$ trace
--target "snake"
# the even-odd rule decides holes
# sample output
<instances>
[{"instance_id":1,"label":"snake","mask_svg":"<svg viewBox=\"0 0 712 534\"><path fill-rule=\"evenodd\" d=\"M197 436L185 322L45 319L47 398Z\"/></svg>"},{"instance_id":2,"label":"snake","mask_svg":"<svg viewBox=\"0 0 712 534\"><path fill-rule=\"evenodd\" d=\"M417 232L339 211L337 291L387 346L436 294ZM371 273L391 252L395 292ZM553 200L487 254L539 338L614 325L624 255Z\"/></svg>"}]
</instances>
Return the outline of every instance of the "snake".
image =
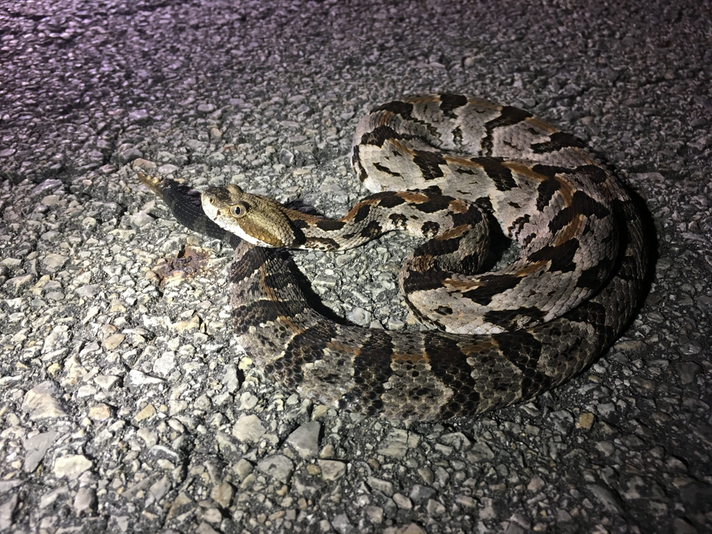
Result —
<instances>
[{"instance_id":1,"label":"snake","mask_svg":"<svg viewBox=\"0 0 712 534\"><path fill-rule=\"evenodd\" d=\"M330 219L290 208L266 196L248 193L234 184L197 191L173 180L153 178L139 171L139 179L164 200L180 223L202 234L229 242L235 249L229 272L230 322L241 346L268 378L310 400L345 410L403 420L438 420L476 416L497 408L532 399L572 378L601 356L629 326L641 304L650 254L645 238L642 212L619 178L576 138L524 110L458 94L442 93L406 97L375 106L357 124L350 161L358 178L372 194L354 205L342 218ZM395 229L423 238L399 272L399 286L413 315L428 327L418 331L361 327L331 316L318 309L286 249L340 250L358 246ZM499 232L512 242L518 256L503 267L485 262L492 235Z\"/></svg>"}]
</instances>

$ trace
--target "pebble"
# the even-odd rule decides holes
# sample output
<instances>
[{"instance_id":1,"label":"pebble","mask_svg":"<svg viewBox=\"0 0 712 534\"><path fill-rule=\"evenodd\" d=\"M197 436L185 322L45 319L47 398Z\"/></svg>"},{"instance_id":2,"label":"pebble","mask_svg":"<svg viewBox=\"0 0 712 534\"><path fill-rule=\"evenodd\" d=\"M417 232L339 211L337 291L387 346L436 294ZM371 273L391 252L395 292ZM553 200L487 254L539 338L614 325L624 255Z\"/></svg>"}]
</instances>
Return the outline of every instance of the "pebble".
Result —
<instances>
[{"instance_id":1,"label":"pebble","mask_svg":"<svg viewBox=\"0 0 712 534\"><path fill-rule=\"evenodd\" d=\"M331 524L336 531L342 534L345 534L353 532L353 527L350 522L348 516L345 514L338 514L332 519Z\"/></svg>"},{"instance_id":2,"label":"pebble","mask_svg":"<svg viewBox=\"0 0 712 534\"><path fill-rule=\"evenodd\" d=\"M353 307L348 313L346 317L350 321L354 324L362 326L368 326L372 319L372 313L360 307Z\"/></svg>"},{"instance_id":3,"label":"pebble","mask_svg":"<svg viewBox=\"0 0 712 534\"><path fill-rule=\"evenodd\" d=\"M12 295L17 295L27 286L29 286L34 278L32 274L27 274L23 275L20 275L9 279L5 282L4 286L8 292Z\"/></svg>"},{"instance_id":4,"label":"pebble","mask_svg":"<svg viewBox=\"0 0 712 534\"><path fill-rule=\"evenodd\" d=\"M139 422L150 419L156 414L156 410L154 406L150 404L148 404L136 414L135 419Z\"/></svg>"},{"instance_id":5,"label":"pebble","mask_svg":"<svg viewBox=\"0 0 712 534\"><path fill-rule=\"evenodd\" d=\"M247 460L243 458L237 462L233 469L240 479L243 479L253 471L253 465Z\"/></svg>"},{"instance_id":6,"label":"pebble","mask_svg":"<svg viewBox=\"0 0 712 534\"><path fill-rule=\"evenodd\" d=\"M132 369L127 376L127 381L128 385L136 386L153 385L159 384L163 383L163 379L158 378L150 376L136 369Z\"/></svg>"},{"instance_id":7,"label":"pebble","mask_svg":"<svg viewBox=\"0 0 712 534\"><path fill-rule=\"evenodd\" d=\"M312 421L299 426L288 438L287 443L292 446L302 459L306 459L315 457L319 449L319 435L321 427L320 422Z\"/></svg>"},{"instance_id":8,"label":"pebble","mask_svg":"<svg viewBox=\"0 0 712 534\"><path fill-rule=\"evenodd\" d=\"M29 414L31 420L36 420L50 418L58 418L67 415L57 398L58 392L56 387L52 382L46 381L28 391L25 395L23 405L23 410Z\"/></svg>"},{"instance_id":9,"label":"pebble","mask_svg":"<svg viewBox=\"0 0 712 534\"><path fill-rule=\"evenodd\" d=\"M0 531L4 531L10 528L12 524L13 515L19 501L19 498L17 494L13 494L4 502L0 506Z\"/></svg>"},{"instance_id":10,"label":"pebble","mask_svg":"<svg viewBox=\"0 0 712 534\"><path fill-rule=\"evenodd\" d=\"M392 498L398 507L404 509L408 510L412 509L412 501L407 497L399 493L395 493Z\"/></svg>"},{"instance_id":11,"label":"pebble","mask_svg":"<svg viewBox=\"0 0 712 534\"><path fill-rule=\"evenodd\" d=\"M282 454L273 454L258 462L257 467L260 471L268 475L277 481L283 483L287 481L293 469L293 464L291 460Z\"/></svg>"},{"instance_id":12,"label":"pebble","mask_svg":"<svg viewBox=\"0 0 712 534\"><path fill-rule=\"evenodd\" d=\"M540 492L545 486L544 480L540 477L537 476L532 478L529 482L527 486L527 490L531 492L536 493Z\"/></svg>"},{"instance_id":13,"label":"pebble","mask_svg":"<svg viewBox=\"0 0 712 534\"><path fill-rule=\"evenodd\" d=\"M400 459L404 458L406 453L409 448L416 448L420 440L420 436L408 431L400 429L394 429L381 444L378 451L382 455Z\"/></svg>"},{"instance_id":14,"label":"pebble","mask_svg":"<svg viewBox=\"0 0 712 534\"><path fill-rule=\"evenodd\" d=\"M587 488L605 508L610 513L621 514L623 510L618 500L609 489L597 484L588 484Z\"/></svg>"},{"instance_id":15,"label":"pebble","mask_svg":"<svg viewBox=\"0 0 712 534\"><path fill-rule=\"evenodd\" d=\"M156 501L161 501L171 488L171 482L168 476L165 475L149 487L149 491L155 502ZM150 448L151 445L147 443Z\"/></svg>"},{"instance_id":16,"label":"pebble","mask_svg":"<svg viewBox=\"0 0 712 534\"><path fill-rule=\"evenodd\" d=\"M113 334L106 339L101 345L107 350L114 350L119 347L124 340L126 336L123 334Z\"/></svg>"},{"instance_id":17,"label":"pebble","mask_svg":"<svg viewBox=\"0 0 712 534\"><path fill-rule=\"evenodd\" d=\"M104 403L98 403L90 408L88 414L89 418L98 421L102 421L107 420L111 417L112 413L110 406Z\"/></svg>"},{"instance_id":18,"label":"pebble","mask_svg":"<svg viewBox=\"0 0 712 534\"><path fill-rule=\"evenodd\" d=\"M69 258L59 254L51 253L46 255L41 258L41 264L45 273L55 273L64 266L67 262Z\"/></svg>"},{"instance_id":19,"label":"pebble","mask_svg":"<svg viewBox=\"0 0 712 534\"><path fill-rule=\"evenodd\" d=\"M98 375L94 377L94 380L102 389L107 390L111 389L121 379L117 376L113 375Z\"/></svg>"},{"instance_id":20,"label":"pebble","mask_svg":"<svg viewBox=\"0 0 712 534\"><path fill-rule=\"evenodd\" d=\"M411 499L417 502L425 501L433 497L437 492L436 490L428 486L424 486L419 484L414 484L409 495Z\"/></svg>"},{"instance_id":21,"label":"pebble","mask_svg":"<svg viewBox=\"0 0 712 534\"><path fill-rule=\"evenodd\" d=\"M329 460L319 459L317 462L320 469L322 478L327 481L333 481L342 477L346 472L346 464L343 462L335 460Z\"/></svg>"},{"instance_id":22,"label":"pebble","mask_svg":"<svg viewBox=\"0 0 712 534\"><path fill-rule=\"evenodd\" d=\"M366 480L367 484L373 489L381 492L388 496L392 496L394 492L393 485L391 482L384 480L372 476L368 476Z\"/></svg>"},{"instance_id":23,"label":"pebble","mask_svg":"<svg viewBox=\"0 0 712 534\"><path fill-rule=\"evenodd\" d=\"M73 503L73 507L76 514L79 515L89 512L95 507L96 501L96 492L91 488L83 487L78 490Z\"/></svg>"},{"instance_id":24,"label":"pebble","mask_svg":"<svg viewBox=\"0 0 712 534\"><path fill-rule=\"evenodd\" d=\"M234 437L241 441L255 443L267 432L261 421L256 415L243 415L238 420L233 427L232 434Z\"/></svg>"},{"instance_id":25,"label":"pebble","mask_svg":"<svg viewBox=\"0 0 712 534\"><path fill-rule=\"evenodd\" d=\"M226 482L223 482L213 487L211 491L210 496L221 508L227 508L230 504L234 491L232 485Z\"/></svg>"},{"instance_id":26,"label":"pebble","mask_svg":"<svg viewBox=\"0 0 712 534\"><path fill-rule=\"evenodd\" d=\"M38 434L24 440L23 445L26 452L25 458L23 464L23 470L28 473L33 472L43 459L46 451L56 443L62 434L55 431L50 431Z\"/></svg>"},{"instance_id":27,"label":"pebble","mask_svg":"<svg viewBox=\"0 0 712 534\"><path fill-rule=\"evenodd\" d=\"M69 489L67 484L64 484L46 493L40 498L39 505L40 509L46 508L50 506L59 498L65 495L69 494Z\"/></svg>"},{"instance_id":28,"label":"pebble","mask_svg":"<svg viewBox=\"0 0 712 534\"><path fill-rule=\"evenodd\" d=\"M54 463L53 472L59 479L65 477L71 480L77 479L84 472L92 468L93 464L91 460L82 455L67 455L67 456L56 458Z\"/></svg>"},{"instance_id":29,"label":"pebble","mask_svg":"<svg viewBox=\"0 0 712 534\"><path fill-rule=\"evenodd\" d=\"M576 424L576 427L588 430L592 427L595 417L593 413L587 412L581 414Z\"/></svg>"},{"instance_id":30,"label":"pebble","mask_svg":"<svg viewBox=\"0 0 712 534\"><path fill-rule=\"evenodd\" d=\"M175 353L171 351L167 351L155 360L152 369L154 373L161 376L166 377L172 372L176 369L176 360Z\"/></svg>"}]
</instances>

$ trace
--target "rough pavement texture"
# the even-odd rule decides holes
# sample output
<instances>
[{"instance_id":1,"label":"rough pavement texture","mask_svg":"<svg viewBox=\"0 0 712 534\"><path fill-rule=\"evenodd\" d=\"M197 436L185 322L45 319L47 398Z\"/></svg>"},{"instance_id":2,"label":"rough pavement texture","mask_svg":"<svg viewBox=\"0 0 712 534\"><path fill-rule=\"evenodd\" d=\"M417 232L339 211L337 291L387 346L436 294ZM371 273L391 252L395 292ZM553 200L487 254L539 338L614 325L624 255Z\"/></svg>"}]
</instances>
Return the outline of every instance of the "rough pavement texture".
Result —
<instances>
[{"instance_id":1,"label":"rough pavement texture","mask_svg":"<svg viewBox=\"0 0 712 534\"><path fill-rule=\"evenodd\" d=\"M712 7L698 0L593 2L587 0L484 2L323 2L2 1L0 7L0 526L2 532L530 532L692 533L712 530L711 328L712 240L710 169L712 162ZM347 167L350 139L358 116L370 106L402 94L428 90L460 91L527 108L580 137L607 159L645 200L655 221L659 255L648 299L628 333L586 373L540 399L474 420L412 425L358 417L306 402L266 381L234 341L226 324L225 275L231 252L180 227L136 178L131 163L200 186L233 182L284 201L300 198L327 214L343 213L362 193ZM397 239L376 242L348 255L302 254L298 258L325 303L360 324L400 328L406 321L393 281L406 243Z\"/></svg>"}]
</instances>

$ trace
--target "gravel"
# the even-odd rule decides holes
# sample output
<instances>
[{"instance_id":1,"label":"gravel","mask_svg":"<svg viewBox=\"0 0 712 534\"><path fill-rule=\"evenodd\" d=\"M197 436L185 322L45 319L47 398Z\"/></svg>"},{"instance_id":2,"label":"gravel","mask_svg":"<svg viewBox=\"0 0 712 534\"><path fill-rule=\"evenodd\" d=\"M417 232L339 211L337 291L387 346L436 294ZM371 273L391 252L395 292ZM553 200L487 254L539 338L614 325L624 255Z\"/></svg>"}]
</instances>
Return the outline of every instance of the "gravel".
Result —
<instances>
[{"instance_id":1,"label":"gravel","mask_svg":"<svg viewBox=\"0 0 712 534\"><path fill-rule=\"evenodd\" d=\"M0 2L0 405L0 529L4 532L383 532L394 533L517 532L699 533L712 531L712 349L712 192L708 175L712 159L710 3L625 0L616 3L512 1L493 6L483 2L210 2ZM137 181L134 166L200 187L231 182L285 202L299 200L327 215L341 215L364 194L349 169L348 155L355 122L367 107L405 93L435 90L460 91L527 108L578 136L606 158L647 203L658 249L652 285L639 315L614 347L579 377L538 399L475 419L426 424L367 418L314 404L267 381L231 336L225 283L231 250L179 226L161 203ZM370 328L415 329L397 290L397 271L414 241L395 235L342 254L307 252L294 255L318 296L335 313Z\"/></svg>"}]
</instances>

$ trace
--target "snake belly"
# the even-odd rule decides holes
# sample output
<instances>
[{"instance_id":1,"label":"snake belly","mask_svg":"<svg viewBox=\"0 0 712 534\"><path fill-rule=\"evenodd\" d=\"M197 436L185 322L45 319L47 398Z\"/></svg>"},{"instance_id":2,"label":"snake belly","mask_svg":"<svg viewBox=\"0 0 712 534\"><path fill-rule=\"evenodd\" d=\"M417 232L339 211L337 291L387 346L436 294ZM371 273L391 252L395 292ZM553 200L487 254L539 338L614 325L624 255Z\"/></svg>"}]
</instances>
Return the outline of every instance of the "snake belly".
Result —
<instances>
[{"instance_id":1,"label":"snake belly","mask_svg":"<svg viewBox=\"0 0 712 534\"><path fill-rule=\"evenodd\" d=\"M280 209L289 217L293 233L286 244L297 249L328 242L330 248L345 248L358 231L371 237L391 228L371 215L378 210L393 221L401 221L396 212L400 199L428 195L427 210L414 206L433 215L423 227L431 229L446 217L432 207L446 202L431 199L460 199L494 217L506 235L519 243L521 257L500 271L477 274L441 272L437 276L416 269L401 272L401 289L417 316L441 329L418 332L387 331L337 323L314 310L300 287L294 267L277 247L282 242L252 237L252 232L220 219L227 209L215 210L205 203L224 194L224 190L204 191L202 205L171 182L142 180L165 199L180 222L195 230L231 241L236 250L229 277L232 324L242 346L267 376L310 399L344 409L396 419L428 420L470 416L537 396L579 373L613 343L632 319L642 295L648 257L640 213L616 177L597 162L578 140L522 110L454 94L432 94L406 98L377 106L358 123L351 162L360 180L374 193L336 222ZM437 238L451 244L454 230L445 224ZM420 257L435 255L427 246Z\"/></svg>"}]
</instances>

